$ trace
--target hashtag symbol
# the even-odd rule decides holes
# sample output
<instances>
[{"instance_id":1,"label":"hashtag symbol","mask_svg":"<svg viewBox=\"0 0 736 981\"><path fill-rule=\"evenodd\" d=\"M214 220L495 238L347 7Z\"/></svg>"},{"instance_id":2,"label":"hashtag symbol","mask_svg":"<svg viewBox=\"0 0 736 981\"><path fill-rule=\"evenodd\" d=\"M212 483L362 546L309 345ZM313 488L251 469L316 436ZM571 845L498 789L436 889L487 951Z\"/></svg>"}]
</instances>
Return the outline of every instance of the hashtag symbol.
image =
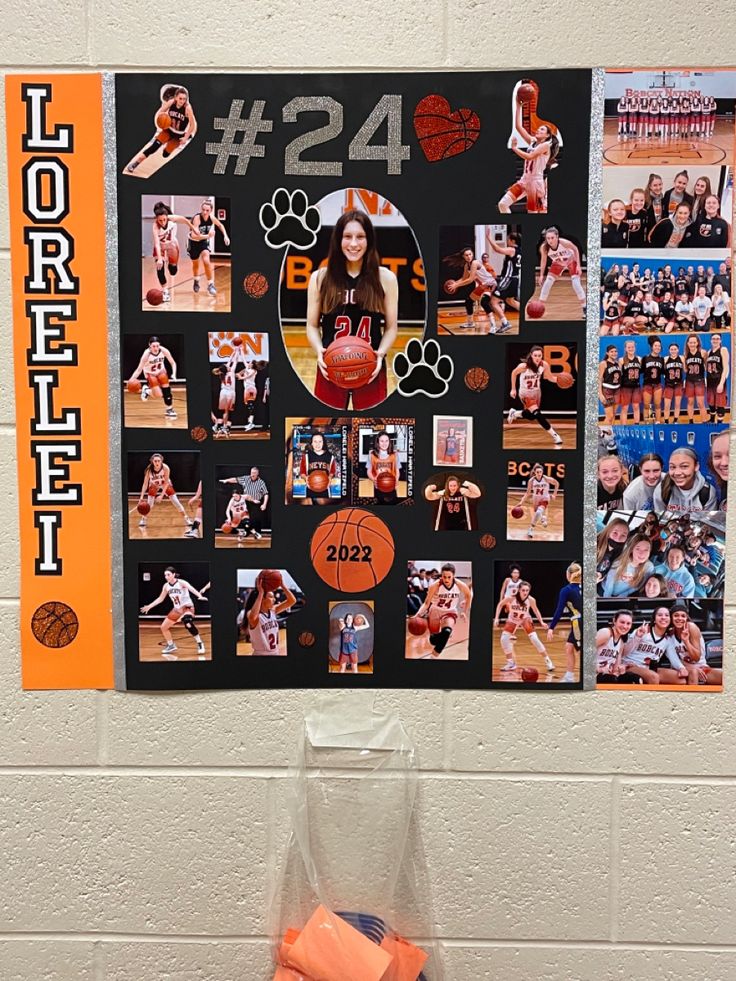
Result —
<instances>
[{"instance_id":1,"label":"hashtag symbol","mask_svg":"<svg viewBox=\"0 0 736 981\"><path fill-rule=\"evenodd\" d=\"M261 158L265 157L266 148L256 142L259 133L270 133L273 129L273 121L261 118L266 104L263 100L254 100L250 114L246 120L242 115L244 100L234 99L231 103L228 117L215 117L213 124L215 130L223 131L220 142L207 142L205 148L205 152L216 157L213 173L218 174L226 174L229 157L238 158L233 172L237 175L245 174L251 157ZM238 133L242 133L242 138L237 140Z\"/></svg>"}]
</instances>

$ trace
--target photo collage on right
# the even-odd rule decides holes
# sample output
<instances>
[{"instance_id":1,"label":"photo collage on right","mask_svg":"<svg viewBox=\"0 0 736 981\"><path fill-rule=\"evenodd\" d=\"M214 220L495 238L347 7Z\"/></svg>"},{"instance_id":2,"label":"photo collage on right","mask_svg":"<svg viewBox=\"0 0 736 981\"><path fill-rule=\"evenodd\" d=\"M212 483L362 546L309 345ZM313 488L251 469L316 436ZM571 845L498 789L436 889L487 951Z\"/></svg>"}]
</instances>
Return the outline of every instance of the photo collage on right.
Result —
<instances>
[{"instance_id":1,"label":"photo collage on right","mask_svg":"<svg viewBox=\"0 0 736 981\"><path fill-rule=\"evenodd\" d=\"M600 330L598 378L597 542L597 684L600 689L723 690L723 589L725 574L725 533L731 409L733 174L734 170L736 71L663 70L616 70L606 72L601 231Z\"/></svg>"}]
</instances>

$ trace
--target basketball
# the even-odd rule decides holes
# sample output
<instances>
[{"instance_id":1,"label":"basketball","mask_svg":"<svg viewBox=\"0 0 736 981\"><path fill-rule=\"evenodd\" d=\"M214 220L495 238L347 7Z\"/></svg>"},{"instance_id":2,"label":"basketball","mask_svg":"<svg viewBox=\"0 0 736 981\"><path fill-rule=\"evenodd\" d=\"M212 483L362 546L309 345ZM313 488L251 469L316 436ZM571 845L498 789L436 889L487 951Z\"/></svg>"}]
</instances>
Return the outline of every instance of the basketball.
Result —
<instances>
[{"instance_id":1,"label":"basketball","mask_svg":"<svg viewBox=\"0 0 736 981\"><path fill-rule=\"evenodd\" d=\"M307 648L312 647L315 643L316 638L312 632L308 631L304 631L299 634L298 641L301 647Z\"/></svg>"},{"instance_id":2,"label":"basketball","mask_svg":"<svg viewBox=\"0 0 736 981\"><path fill-rule=\"evenodd\" d=\"M142 383L138 380L132 380L127 383L126 388L129 393L134 394L139 394L142 389Z\"/></svg>"},{"instance_id":3,"label":"basketball","mask_svg":"<svg viewBox=\"0 0 736 981\"><path fill-rule=\"evenodd\" d=\"M526 682L536 682L539 677L539 673L537 669L533 667L523 667L521 674L522 680Z\"/></svg>"},{"instance_id":4,"label":"basketball","mask_svg":"<svg viewBox=\"0 0 736 981\"><path fill-rule=\"evenodd\" d=\"M382 493L392 493L395 489L396 481L393 473L385 470L378 473L376 484L377 489Z\"/></svg>"},{"instance_id":5,"label":"basketball","mask_svg":"<svg viewBox=\"0 0 736 981\"><path fill-rule=\"evenodd\" d=\"M137 510L143 517L149 514L151 510L151 505L146 500L138 501Z\"/></svg>"},{"instance_id":6,"label":"basketball","mask_svg":"<svg viewBox=\"0 0 736 981\"><path fill-rule=\"evenodd\" d=\"M255 299L259 299L267 293L269 288L269 283L265 276L259 272L252 272L246 276L243 282L243 287L246 294L250 297Z\"/></svg>"},{"instance_id":7,"label":"basketball","mask_svg":"<svg viewBox=\"0 0 736 981\"><path fill-rule=\"evenodd\" d=\"M79 627L79 622L76 614L73 609L63 602L51 601L43 604L36 609L32 616L31 623L31 628L33 635L38 642L49 648L59 648L67 646L76 638Z\"/></svg>"},{"instance_id":8,"label":"basketball","mask_svg":"<svg viewBox=\"0 0 736 981\"><path fill-rule=\"evenodd\" d=\"M452 111L450 104L444 97L438 94L430 94L420 100L414 111L414 128L421 147L428 161L433 162L463 153L471 148L477 140L480 133L481 123L477 113L466 107Z\"/></svg>"},{"instance_id":9,"label":"basketball","mask_svg":"<svg viewBox=\"0 0 736 981\"><path fill-rule=\"evenodd\" d=\"M254 401L257 396L257 392L256 388L250 385L244 389L244 397L246 401Z\"/></svg>"},{"instance_id":10,"label":"basketball","mask_svg":"<svg viewBox=\"0 0 736 981\"><path fill-rule=\"evenodd\" d=\"M265 592L271 592L281 588L283 582L281 572L276 569L263 569L258 578Z\"/></svg>"},{"instance_id":11,"label":"basketball","mask_svg":"<svg viewBox=\"0 0 736 981\"><path fill-rule=\"evenodd\" d=\"M441 611L431 607L428 614L428 626L430 633L437 633L441 628L441 622L442 616Z\"/></svg>"},{"instance_id":12,"label":"basketball","mask_svg":"<svg viewBox=\"0 0 736 981\"><path fill-rule=\"evenodd\" d=\"M455 282L452 280L447 280L443 285L444 291L450 294L455 293L456 289Z\"/></svg>"},{"instance_id":13,"label":"basketball","mask_svg":"<svg viewBox=\"0 0 736 981\"><path fill-rule=\"evenodd\" d=\"M373 588L384 579L391 569L395 555L394 541L390 531L384 522L374 514L359 508L343 508L325 518L316 528L310 544L310 555L313 566L320 578L332 588L345 592L357 592Z\"/></svg>"},{"instance_id":14,"label":"basketball","mask_svg":"<svg viewBox=\"0 0 736 981\"><path fill-rule=\"evenodd\" d=\"M221 532L225 534L229 534L232 532L233 528L232 524L229 522L225 522L221 527Z\"/></svg>"},{"instance_id":15,"label":"basketball","mask_svg":"<svg viewBox=\"0 0 736 981\"><path fill-rule=\"evenodd\" d=\"M193 440L197 442L202 442L206 440L208 436L207 430L203 427L199 426L195 426L190 431L190 435Z\"/></svg>"},{"instance_id":16,"label":"basketball","mask_svg":"<svg viewBox=\"0 0 736 981\"><path fill-rule=\"evenodd\" d=\"M466 387L470 390L476 392L484 391L487 387L489 383L489 375L486 369L478 366L475 366L468 369L465 374L464 379Z\"/></svg>"},{"instance_id":17,"label":"basketball","mask_svg":"<svg viewBox=\"0 0 736 981\"><path fill-rule=\"evenodd\" d=\"M539 300L532 300L527 304L526 311L526 316L531 319L539 319L543 317L546 309L545 304Z\"/></svg>"},{"instance_id":18,"label":"basketball","mask_svg":"<svg viewBox=\"0 0 736 981\"><path fill-rule=\"evenodd\" d=\"M481 548L485 550L492 550L496 545L496 541L495 537L491 534L483 534L480 539L479 543Z\"/></svg>"},{"instance_id":19,"label":"basketball","mask_svg":"<svg viewBox=\"0 0 736 981\"><path fill-rule=\"evenodd\" d=\"M533 84L527 83L523 83L517 90L516 96L519 103L524 104L531 103L537 97L537 92Z\"/></svg>"},{"instance_id":20,"label":"basketball","mask_svg":"<svg viewBox=\"0 0 736 981\"><path fill-rule=\"evenodd\" d=\"M524 508L520 506L516 506L511 509L511 516L516 519L521 519L524 515Z\"/></svg>"},{"instance_id":21,"label":"basketball","mask_svg":"<svg viewBox=\"0 0 736 981\"><path fill-rule=\"evenodd\" d=\"M172 122L171 118L167 112L160 112L156 117L156 125L161 129L167 129L171 127Z\"/></svg>"},{"instance_id":22,"label":"basketball","mask_svg":"<svg viewBox=\"0 0 736 981\"><path fill-rule=\"evenodd\" d=\"M410 634L416 636L420 636L426 632L427 628L427 621L424 617L416 616L408 618L407 625Z\"/></svg>"},{"instance_id":23,"label":"basketball","mask_svg":"<svg viewBox=\"0 0 736 981\"><path fill-rule=\"evenodd\" d=\"M243 338L239 335L235 335L232 339L231 343L233 347L237 347L242 346L243 342Z\"/></svg>"},{"instance_id":24,"label":"basketball","mask_svg":"<svg viewBox=\"0 0 736 981\"><path fill-rule=\"evenodd\" d=\"M562 372L558 374L556 379L558 387L562 389L567 389L573 386L574 382L574 376L568 372Z\"/></svg>"},{"instance_id":25,"label":"basketball","mask_svg":"<svg viewBox=\"0 0 736 981\"><path fill-rule=\"evenodd\" d=\"M163 301L163 290L156 288L148 289L146 296L146 301L152 306L160 305Z\"/></svg>"},{"instance_id":26,"label":"basketball","mask_svg":"<svg viewBox=\"0 0 736 981\"><path fill-rule=\"evenodd\" d=\"M330 344L324 353L323 358L326 365L329 380L340 388L352 390L361 387L366 384L374 370L377 362L377 356L375 351L368 342L360 338L351 336L345 336L337 339Z\"/></svg>"},{"instance_id":27,"label":"basketball","mask_svg":"<svg viewBox=\"0 0 736 981\"><path fill-rule=\"evenodd\" d=\"M310 490L315 493L322 493L327 490L329 483L329 476L327 471L323 469L317 469L309 472L307 476L307 484Z\"/></svg>"}]
</instances>

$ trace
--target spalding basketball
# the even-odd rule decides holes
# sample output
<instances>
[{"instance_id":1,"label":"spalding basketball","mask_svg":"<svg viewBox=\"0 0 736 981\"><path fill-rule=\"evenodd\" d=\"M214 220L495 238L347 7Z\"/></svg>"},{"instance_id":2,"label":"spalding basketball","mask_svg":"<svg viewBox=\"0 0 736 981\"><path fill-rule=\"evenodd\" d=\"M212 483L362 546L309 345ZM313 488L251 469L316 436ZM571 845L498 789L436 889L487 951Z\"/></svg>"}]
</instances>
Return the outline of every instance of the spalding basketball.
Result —
<instances>
[{"instance_id":1,"label":"spalding basketball","mask_svg":"<svg viewBox=\"0 0 736 981\"><path fill-rule=\"evenodd\" d=\"M246 276L243 282L243 287L245 292L249 297L257 299L261 298L268 292L269 284L265 276L259 272L252 272Z\"/></svg>"},{"instance_id":2,"label":"spalding basketball","mask_svg":"<svg viewBox=\"0 0 736 981\"><path fill-rule=\"evenodd\" d=\"M524 515L524 510L522 506L516 506L511 509L511 516L516 519L521 519Z\"/></svg>"},{"instance_id":3,"label":"spalding basketball","mask_svg":"<svg viewBox=\"0 0 736 981\"><path fill-rule=\"evenodd\" d=\"M138 502L137 506L137 510L140 514L144 516L149 514L151 510L151 506L147 500L143 500Z\"/></svg>"},{"instance_id":4,"label":"spalding basketball","mask_svg":"<svg viewBox=\"0 0 736 981\"><path fill-rule=\"evenodd\" d=\"M372 513L360 508L344 508L328 516L316 528L310 544L310 556L315 571L331 588L346 592L357 592L371 589L384 579L392 567L395 555L395 546L390 530L382 520Z\"/></svg>"},{"instance_id":5,"label":"spalding basketball","mask_svg":"<svg viewBox=\"0 0 736 981\"><path fill-rule=\"evenodd\" d=\"M539 300L532 300L527 304L526 311L526 316L531 319L539 319L544 316L546 308L544 303Z\"/></svg>"},{"instance_id":6,"label":"spalding basketball","mask_svg":"<svg viewBox=\"0 0 736 981\"><path fill-rule=\"evenodd\" d=\"M464 379L466 387L470 390L476 392L484 391L488 387L489 381L489 374L487 370L479 366L475 366L468 369L465 374Z\"/></svg>"},{"instance_id":7,"label":"spalding basketball","mask_svg":"<svg viewBox=\"0 0 736 981\"><path fill-rule=\"evenodd\" d=\"M395 490L396 482L394 474L383 469L377 476L376 484L378 491L385 494L393 492Z\"/></svg>"},{"instance_id":8,"label":"spalding basketball","mask_svg":"<svg viewBox=\"0 0 736 981\"><path fill-rule=\"evenodd\" d=\"M280 588L283 584L282 575L280 571L276 569L263 569L258 578L265 592L271 592Z\"/></svg>"},{"instance_id":9,"label":"spalding basketball","mask_svg":"<svg viewBox=\"0 0 736 981\"><path fill-rule=\"evenodd\" d=\"M574 383L574 376L568 372L561 372L556 377L557 385L562 389L569 389Z\"/></svg>"},{"instance_id":10,"label":"spalding basketball","mask_svg":"<svg viewBox=\"0 0 736 981\"><path fill-rule=\"evenodd\" d=\"M444 291L449 294L453 294L456 290L455 281L453 280L447 280L443 285Z\"/></svg>"},{"instance_id":11,"label":"spalding basketball","mask_svg":"<svg viewBox=\"0 0 736 981\"><path fill-rule=\"evenodd\" d=\"M327 471L323 469L317 469L309 472L307 476L307 484L310 490L315 493L322 493L327 490L329 483L329 476Z\"/></svg>"},{"instance_id":12,"label":"spalding basketball","mask_svg":"<svg viewBox=\"0 0 736 981\"><path fill-rule=\"evenodd\" d=\"M156 118L156 125L161 129L167 129L171 127L172 123L171 117L168 113L164 112L160 112Z\"/></svg>"},{"instance_id":13,"label":"spalding basketball","mask_svg":"<svg viewBox=\"0 0 736 981\"><path fill-rule=\"evenodd\" d=\"M539 677L539 673L537 669L532 667L523 667L521 674L522 680L526 682L536 682Z\"/></svg>"},{"instance_id":14,"label":"spalding basketball","mask_svg":"<svg viewBox=\"0 0 736 981\"><path fill-rule=\"evenodd\" d=\"M221 527L221 532L225 534L231 534L233 527L230 522L225 522Z\"/></svg>"},{"instance_id":15,"label":"spalding basketball","mask_svg":"<svg viewBox=\"0 0 736 981\"><path fill-rule=\"evenodd\" d=\"M59 648L67 646L76 638L79 627L79 621L76 614L72 608L63 602L51 601L43 604L36 609L32 616L31 623L31 630L36 640L45 646L51 648Z\"/></svg>"},{"instance_id":16,"label":"spalding basketball","mask_svg":"<svg viewBox=\"0 0 736 981\"><path fill-rule=\"evenodd\" d=\"M408 619L407 626L410 634L416 636L420 636L426 632L427 628L427 621L424 617L414 616Z\"/></svg>"},{"instance_id":17,"label":"spalding basketball","mask_svg":"<svg viewBox=\"0 0 736 981\"><path fill-rule=\"evenodd\" d=\"M522 104L527 104L533 101L537 97L537 92L534 86L529 83L523 83L517 90L516 96L518 101Z\"/></svg>"},{"instance_id":18,"label":"spalding basketball","mask_svg":"<svg viewBox=\"0 0 736 981\"><path fill-rule=\"evenodd\" d=\"M142 389L142 383L138 380L132 380L127 382L126 388L129 393L134 394L139 394Z\"/></svg>"},{"instance_id":19,"label":"spalding basketball","mask_svg":"<svg viewBox=\"0 0 736 981\"><path fill-rule=\"evenodd\" d=\"M146 301L152 306L160 305L163 301L163 290L156 288L148 289L146 296Z\"/></svg>"},{"instance_id":20,"label":"spalding basketball","mask_svg":"<svg viewBox=\"0 0 736 981\"><path fill-rule=\"evenodd\" d=\"M326 365L329 379L338 387L351 390L361 387L366 384L374 370L377 362L377 356L375 351L368 342L359 337L347 336L333 341L324 353L323 358Z\"/></svg>"},{"instance_id":21,"label":"spalding basketball","mask_svg":"<svg viewBox=\"0 0 736 981\"><path fill-rule=\"evenodd\" d=\"M233 347L237 347L242 346L243 342L243 338L239 335L236 335L232 338L231 343Z\"/></svg>"}]
</instances>

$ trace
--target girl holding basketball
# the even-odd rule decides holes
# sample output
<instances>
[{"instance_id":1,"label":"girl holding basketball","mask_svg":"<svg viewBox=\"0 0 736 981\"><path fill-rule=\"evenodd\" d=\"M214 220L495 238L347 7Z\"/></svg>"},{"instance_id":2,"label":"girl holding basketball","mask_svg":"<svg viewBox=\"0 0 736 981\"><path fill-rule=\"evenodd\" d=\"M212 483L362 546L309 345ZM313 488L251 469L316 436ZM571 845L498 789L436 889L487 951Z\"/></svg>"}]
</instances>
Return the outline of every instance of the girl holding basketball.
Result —
<instances>
[{"instance_id":1,"label":"girl holding basketball","mask_svg":"<svg viewBox=\"0 0 736 981\"><path fill-rule=\"evenodd\" d=\"M256 578L255 586L248 595L245 606L245 614L253 656L272 656L280 654L278 642L279 638L279 616L296 604L296 598L292 591L282 582L278 588L285 596L284 600L277 602L274 591L266 589L261 575Z\"/></svg>"},{"instance_id":2,"label":"girl holding basketball","mask_svg":"<svg viewBox=\"0 0 736 981\"><path fill-rule=\"evenodd\" d=\"M446 464L458 464L459 443L455 427L449 427L445 439L442 454L442 462Z\"/></svg>"},{"instance_id":3,"label":"girl holding basketball","mask_svg":"<svg viewBox=\"0 0 736 981\"><path fill-rule=\"evenodd\" d=\"M446 646L450 638L459 615L469 621L472 599L472 590L464 583L455 577L456 567L451 563L444 563L441 568L439 578L428 588L427 595L416 615L418 617L432 617L432 627L438 627L428 635L433 652L433 656L439 656ZM463 610L458 609L462 603Z\"/></svg>"},{"instance_id":4,"label":"girl holding basketball","mask_svg":"<svg viewBox=\"0 0 736 981\"><path fill-rule=\"evenodd\" d=\"M525 198L527 213L547 213L547 188L546 177L559 152L559 141L548 124L539 124L533 136L523 125L523 104L517 92L514 127L527 145L527 149L522 149L516 136L511 137L510 148L523 162L523 172L517 181L509 187L498 203L499 212L506 214L511 212L511 206Z\"/></svg>"},{"instance_id":5,"label":"girl holding basketball","mask_svg":"<svg viewBox=\"0 0 736 981\"><path fill-rule=\"evenodd\" d=\"M329 503L329 487L331 479L337 475L337 462L335 456L326 445L323 434L318 432L312 434L308 447L303 451L299 466L299 475L307 481L306 498L314 504L324 504Z\"/></svg>"},{"instance_id":6,"label":"girl holding basketball","mask_svg":"<svg viewBox=\"0 0 736 981\"><path fill-rule=\"evenodd\" d=\"M394 273L380 263L374 228L367 214L358 210L349 210L339 217L331 235L326 266L318 269L311 276L308 289L306 337L316 355L317 367L314 394L323 403L339 409L348 409L352 397L352 408L356 410L371 408L387 398L387 375L385 359L396 340L398 329L398 282ZM338 386L330 377L324 354L333 342L348 337L354 337L368 343L377 356L374 371L363 384L352 391Z\"/></svg>"},{"instance_id":7,"label":"girl holding basketball","mask_svg":"<svg viewBox=\"0 0 736 981\"><path fill-rule=\"evenodd\" d=\"M398 499L396 488L400 470L397 452L393 449L390 434L384 431L375 436L374 445L369 454L367 469L367 476L374 486L374 493L375 503L380 505L396 503Z\"/></svg>"},{"instance_id":8,"label":"girl holding basketball","mask_svg":"<svg viewBox=\"0 0 736 981\"><path fill-rule=\"evenodd\" d=\"M154 206L154 221L152 227L153 257L155 261L157 277L163 292L163 302L169 302L171 298L169 285L173 286L173 281L178 272L178 265L180 254L179 246L176 235L176 224L182 224L188 226L190 232L194 231L194 226L186 217L178 215L172 213L170 207L160 200ZM171 278L170 283L167 277L167 271Z\"/></svg>"},{"instance_id":9,"label":"girl holding basketball","mask_svg":"<svg viewBox=\"0 0 736 981\"><path fill-rule=\"evenodd\" d=\"M500 670L506 672L518 670L514 655L513 643L518 628L522 627L527 634L531 643L543 658L548 672L554 671L554 665L534 628L533 618L535 615L543 631L547 627L540 613L535 599L530 594L531 586L529 582L521 580L514 594L506 599L502 599L497 606L494 617L494 627L499 627L501 614L506 613L506 620L500 636L500 643L507 661Z\"/></svg>"},{"instance_id":10,"label":"girl holding basketball","mask_svg":"<svg viewBox=\"0 0 736 981\"><path fill-rule=\"evenodd\" d=\"M532 515L530 525L527 534L527 538L533 538L535 525L539 522L544 529L548 526L547 510L550 503L556 499L559 488L559 481L552 477L545 474L541 462L534 465L525 491L517 506L521 508L530 496L532 501Z\"/></svg>"},{"instance_id":11,"label":"girl holding basketball","mask_svg":"<svg viewBox=\"0 0 736 981\"><path fill-rule=\"evenodd\" d=\"M213 206L211 200L205 199L200 206L200 212L192 218L191 223L192 227L187 244L187 251L192 263L193 289L195 293L200 292L200 276L199 267L202 262L207 280L207 289L209 294L213 296L217 293L214 282L214 273L211 261L210 244L214 233L213 228L219 229L222 234L225 245L229 247L230 241L226 231L220 220L213 215Z\"/></svg>"},{"instance_id":12,"label":"girl holding basketball","mask_svg":"<svg viewBox=\"0 0 736 981\"><path fill-rule=\"evenodd\" d=\"M543 240L539 248L540 258L540 270L537 284L540 288L539 301L545 303L553 286L565 272L569 273L573 290L581 305L583 319L586 314L586 296L581 281L581 263L580 252L576 244L570 240L560 236L559 229L555 226L551 226L543 231Z\"/></svg>"},{"instance_id":13,"label":"girl holding basketball","mask_svg":"<svg viewBox=\"0 0 736 981\"><path fill-rule=\"evenodd\" d=\"M130 162L126 169L126 173L133 173L140 163L158 150L162 150L162 155L165 159L184 146L193 138L197 130L197 123L186 88L174 85L165 85L160 92L161 104L154 117L157 132L149 145Z\"/></svg>"},{"instance_id":14,"label":"girl holding basketball","mask_svg":"<svg viewBox=\"0 0 736 981\"><path fill-rule=\"evenodd\" d=\"M572 563L566 570L567 584L560 590L556 607L548 626L547 637L547 642L551 643L554 639L554 630L563 614L567 613L570 620L570 629L565 644L566 671L561 679L562 683L574 683L575 679L574 675L577 657L581 649L582 639L582 595L581 591L582 569L580 563Z\"/></svg>"},{"instance_id":15,"label":"girl holding basketball","mask_svg":"<svg viewBox=\"0 0 736 981\"><path fill-rule=\"evenodd\" d=\"M541 413L541 383L542 379L555 384L556 380L543 356L543 348L539 345L533 345L526 359L512 371L511 379L510 396L513 401L517 398L517 384L518 386L518 398L523 407L520 411L512 407L508 411L507 421L511 425L519 418L535 421L551 436L554 444L560 446L563 441L561 437Z\"/></svg>"},{"instance_id":16,"label":"girl holding basketball","mask_svg":"<svg viewBox=\"0 0 736 981\"><path fill-rule=\"evenodd\" d=\"M128 381L127 386L129 391L136 390L138 376L143 376L145 382L140 389L141 400L145 401L150 397L162 399L164 404L164 414L166 419L176 419L177 415L173 407L173 397L170 386L170 378L176 378L177 366L170 351L161 345L158 337L152 335L136 369ZM170 369L169 375L165 369L167 361Z\"/></svg>"},{"instance_id":17,"label":"girl holding basketball","mask_svg":"<svg viewBox=\"0 0 736 981\"><path fill-rule=\"evenodd\" d=\"M192 523L188 517L175 491L170 479L170 468L164 461L162 453L153 453L145 470L137 507L141 516L139 523L140 528L147 528L147 516L152 510L157 499L167 498L183 518L186 526L189 527Z\"/></svg>"},{"instance_id":18,"label":"girl holding basketball","mask_svg":"<svg viewBox=\"0 0 736 981\"><path fill-rule=\"evenodd\" d=\"M204 659L205 647L194 620L195 610L191 594L201 601L206 602L207 598L204 594L209 587L209 583L199 591L186 581L180 578L175 568L169 565L164 572L165 583L158 598L139 609L144 615L167 598L171 601L172 607L160 627L166 643L160 652L165 660L177 660L176 652L178 648L172 639L171 628L179 621L195 640L199 659Z\"/></svg>"},{"instance_id":19,"label":"girl holding basketball","mask_svg":"<svg viewBox=\"0 0 736 981\"><path fill-rule=\"evenodd\" d=\"M340 650L339 655L340 673L346 673L347 665L351 664L351 673L358 674L358 644L357 631L368 629L369 625L364 617L360 618L362 622L358 623L352 613L347 613L344 618L339 618L340 636Z\"/></svg>"}]
</instances>

